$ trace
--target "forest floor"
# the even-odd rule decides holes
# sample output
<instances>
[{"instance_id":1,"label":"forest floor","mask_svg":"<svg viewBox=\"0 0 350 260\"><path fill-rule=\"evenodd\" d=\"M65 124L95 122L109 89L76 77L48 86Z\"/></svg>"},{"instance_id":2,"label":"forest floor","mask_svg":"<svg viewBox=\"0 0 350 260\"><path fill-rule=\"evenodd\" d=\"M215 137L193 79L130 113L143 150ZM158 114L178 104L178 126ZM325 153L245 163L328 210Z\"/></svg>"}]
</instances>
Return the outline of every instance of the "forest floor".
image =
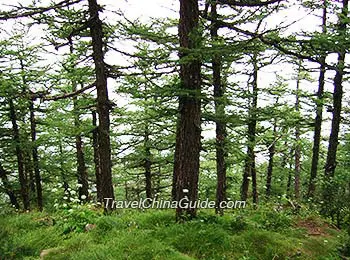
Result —
<instances>
[{"instance_id":1,"label":"forest floor","mask_svg":"<svg viewBox=\"0 0 350 260\"><path fill-rule=\"evenodd\" d=\"M53 213L37 212L0 214L0 259L71 259L88 260L99 259L103 260L114 259L158 259L162 260L175 259L287 259L348 259L341 255L340 249L345 238L345 233L341 231L315 214L307 213L292 214L292 212L284 211L279 212L267 207L256 210L237 210L227 213L222 218L208 211L200 211L197 219L180 224L174 222L174 212L169 210L149 210L143 213L137 210L117 211L108 216L103 215L101 211L82 206L74 209L63 209Z\"/></svg>"}]
</instances>

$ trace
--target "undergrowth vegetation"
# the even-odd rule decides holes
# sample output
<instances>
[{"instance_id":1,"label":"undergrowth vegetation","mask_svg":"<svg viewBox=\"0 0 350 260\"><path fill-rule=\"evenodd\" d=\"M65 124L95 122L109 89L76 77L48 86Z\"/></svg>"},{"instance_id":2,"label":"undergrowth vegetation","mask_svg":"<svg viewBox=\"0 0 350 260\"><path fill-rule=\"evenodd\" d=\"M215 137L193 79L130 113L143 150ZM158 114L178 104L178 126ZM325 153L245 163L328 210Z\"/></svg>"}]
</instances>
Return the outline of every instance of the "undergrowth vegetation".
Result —
<instances>
[{"instance_id":1,"label":"undergrowth vegetation","mask_svg":"<svg viewBox=\"0 0 350 260\"><path fill-rule=\"evenodd\" d=\"M173 211L163 210L149 210L145 212L136 210L118 210L109 215L104 215L103 211L86 206L81 206L74 209L61 210L51 213L46 212L16 213L1 215L0 226L0 253L1 259L38 259L45 249L44 259L176 259L340 259L349 252L349 246L343 241L349 241L345 233L340 231L332 225L312 212L304 212L297 214L287 210L279 211L270 207L261 207L257 210L247 209L228 212L221 218L208 211L201 211L196 219L180 224L174 221ZM91 224L91 229L86 229L87 224Z\"/></svg>"}]
</instances>

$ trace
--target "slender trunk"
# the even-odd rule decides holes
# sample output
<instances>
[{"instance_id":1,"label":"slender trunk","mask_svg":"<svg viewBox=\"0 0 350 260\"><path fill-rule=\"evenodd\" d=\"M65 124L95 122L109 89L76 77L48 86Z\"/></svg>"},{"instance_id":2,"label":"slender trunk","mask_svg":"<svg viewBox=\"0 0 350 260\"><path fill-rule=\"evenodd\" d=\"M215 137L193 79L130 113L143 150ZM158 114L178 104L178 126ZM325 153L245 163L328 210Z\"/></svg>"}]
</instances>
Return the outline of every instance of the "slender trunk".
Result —
<instances>
[{"instance_id":1,"label":"slender trunk","mask_svg":"<svg viewBox=\"0 0 350 260\"><path fill-rule=\"evenodd\" d=\"M75 137L76 154L77 162L77 173L79 188L78 192L79 196L79 199L83 202L87 200L89 195L88 188L88 175L86 166L85 161L84 150L83 146L84 146L81 134L77 133ZM73 99L74 121L74 125L76 129L76 130L80 128L81 124L79 116L78 106L77 101L78 103L77 97L74 97ZM76 91L77 87L75 82L73 80L72 84L73 88L73 92ZM82 199L84 195L85 199Z\"/></svg>"},{"instance_id":2,"label":"slender trunk","mask_svg":"<svg viewBox=\"0 0 350 260\"><path fill-rule=\"evenodd\" d=\"M60 162L61 179L62 179L64 191L65 195L67 195L69 200L71 193L70 194L69 184L67 178L66 171L65 173L64 158L62 143L62 140L60 140L59 144Z\"/></svg>"},{"instance_id":3,"label":"slender trunk","mask_svg":"<svg viewBox=\"0 0 350 260\"><path fill-rule=\"evenodd\" d=\"M93 140L92 139L93 145L93 153L95 169L96 186L97 194L97 201L102 202L103 202L103 198L101 192L101 185L100 183L101 179L99 154L98 141L98 134L97 119L97 115L95 111L92 111L92 123L94 127L92 134Z\"/></svg>"},{"instance_id":4,"label":"slender trunk","mask_svg":"<svg viewBox=\"0 0 350 260\"><path fill-rule=\"evenodd\" d=\"M330 136L327 156L325 168L325 173L326 177L331 178L334 176L336 165L336 156L338 143L338 139L341 119L341 112L342 102L343 88L342 84L344 73L344 68L346 51L343 46L338 55L338 60L337 65L336 74L334 78L333 106L333 112L331 133ZM347 18L348 12L348 0L343 0L342 18L339 23L339 34L345 33L346 27L346 21L342 20Z\"/></svg>"},{"instance_id":5,"label":"slender trunk","mask_svg":"<svg viewBox=\"0 0 350 260\"><path fill-rule=\"evenodd\" d=\"M295 161L294 176L295 174L294 183L294 195L297 200L300 198L300 182L301 164L300 160L301 158L301 154L300 135L300 127L299 122L297 122L295 128ZM296 96L295 109L298 114L300 111L300 102L299 98L300 80L299 76L300 70L300 65L299 67L299 71L297 81L296 92Z\"/></svg>"},{"instance_id":6,"label":"slender trunk","mask_svg":"<svg viewBox=\"0 0 350 260\"><path fill-rule=\"evenodd\" d=\"M36 139L36 124L33 99L30 102L30 117L31 131L32 151L34 173L35 185L36 187L37 203L38 208L41 212L43 209L43 204L42 187L42 183L39 165L39 159L37 146Z\"/></svg>"},{"instance_id":7,"label":"slender trunk","mask_svg":"<svg viewBox=\"0 0 350 260\"><path fill-rule=\"evenodd\" d=\"M316 187L316 182L318 166L319 158L320 147L321 133L322 122L323 102L324 91L325 79L326 68L325 64L326 56L322 56L320 64L320 71L318 83L317 99L316 106L316 113L314 131L313 153L312 156L311 169L309 185L308 190L308 197L313 197ZM324 0L323 5L322 29L323 33L326 33L327 9L326 4L328 3Z\"/></svg>"},{"instance_id":8,"label":"slender trunk","mask_svg":"<svg viewBox=\"0 0 350 260\"><path fill-rule=\"evenodd\" d=\"M23 203L24 209L29 211L30 207L29 190L28 184L28 180L24 170L24 163L23 152L21 148L21 144L19 130L17 122L17 117L13 101L11 98L9 102L10 108L10 118L12 122L13 138L13 139L15 143L18 168L19 180L21 188L21 195Z\"/></svg>"},{"instance_id":9,"label":"slender trunk","mask_svg":"<svg viewBox=\"0 0 350 260\"><path fill-rule=\"evenodd\" d=\"M176 143L174 161L174 173L176 180L175 192L177 202L187 196L189 202L194 204L197 199L198 191L199 163L199 159L201 144L201 102L200 98L201 92L201 61L195 57L191 57L191 59L187 59L186 62L182 62L180 67L181 91L179 98L179 116L177 124ZM179 25L180 49L179 57L184 61L188 56L192 50L200 46L200 40L201 36L198 31L199 13L198 0L180 0L180 16ZM176 210L176 216L177 220L183 219L186 213L191 219L196 216L196 208L190 207L184 209L180 206Z\"/></svg>"},{"instance_id":10,"label":"slender trunk","mask_svg":"<svg viewBox=\"0 0 350 260\"><path fill-rule=\"evenodd\" d=\"M338 141L341 119L343 88L342 84L343 82L344 71L346 51L345 47L342 45L340 50L338 52L338 58L336 72L334 79L333 106L333 113L331 131L330 135L327 155L325 169L325 178L326 178L324 187L323 196L323 201L331 201L334 199L335 193L333 186L333 179L335 172L337 161L336 162L337 153ZM348 0L343 0L343 4L342 13L341 12L338 28L338 33L340 36L344 36L346 32L348 12ZM329 213L333 218L335 209L327 207L322 207L321 212L325 214Z\"/></svg>"},{"instance_id":11,"label":"slender trunk","mask_svg":"<svg viewBox=\"0 0 350 260\"><path fill-rule=\"evenodd\" d=\"M151 168L152 164L151 157L151 151L149 142L149 131L147 126L146 125L144 140L145 156L144 161L145 179L146 193L146 197L148 198L152 198L152 181Z\"/></svg>"},{"instance_id":12,"label":"slender trunk","mask_svg":"<svg viewBox=\"0 0 350 260\"><path fill-rule=\"evenodd\" d=\"M274 120L273 131L273 135L274 139L269 147L269 156L267 172L266 189L266 195L269 196L271 195L272 177L273 175L273 167L275 151L276 143L275 145L276 139L275 141L276 136L277 128L276 120Z\"/></svg>"},{"instance_id":13,"label":"slender trunk","mask_svg":"<svg viewBox=\"0 0 350 260\"><path fill-rule=\"evenodd\" d=\"M99 17L100 6L98 5L96 0L88 0L90 17L90 32L92 40L93 54L93 58L95 66L97 97L97 111L99 115L99 135L98 140L99 144L100 176L101 177L100 184L100 192L103 199L109 198L114 199L114 191L112 181L112 170L110 136L110 119L109 117L110 105L108 97L107 80L107 75L104 62L103 41L103 33L102 22ZM111 202L107 204L111 206Z\"/></svg>"},{"instance_id":14,"label":"slender trunk","mask_svg":"<svg viewBox=\"0 0 350 260\"><path fill-rule=\"evenodd\" d=\"M12 205L17 209L19 209L19 204L16 197L15 193L8 179L8 177L9 173L5 170L0 161L0 178L3 184L3 185L5 192L9 197L11 205Z\"/></svg>"},{"instance_id":15,"label":"slender trunk","mask_svg":"<svg viewBox=\"0 0 350 260\"><path fill-rule=\"evenodd\" d=\"M85 162L84 149L84 145L80 131L80 127L81 125L79 109L78 104L78 100L77 96L73 96L73 108L74 120L75 132L78 132L75 136L76 157L77 161L77 177L79 186L78 191L78 195L81 202L84 202L88 200L89 193L88 190L89 189L88 182L88 175L86 166ZM76 80L72 79L71 81L72 87L72 92L77 92L77 84ZM74 47L72 42L70 42L70 52L73 56L74 52Z\"/></svg>"},{"instance_id":16,"label":"slender trunk","mask_svg":"<svg viewBox=\"0 0 350 260\"><path fill-rule=\"evenodd\" d=\"M254 69L253 73L252 92L251 103L249 107L248 118L248 138L247 157L245 163L245 167L244 171L242 184L241 189L241 196L242 200L246 200L248 196L249 178L251 177L252 181L253 203L256 205L258 201L257 180L255 162L255 153L254 149L255 149L256 136L257 114L258 88L258 74L257 57L257 53L254 53L252 60Z\"/></svg>"},{"instance_id":17,"label":"slender trunk","mask_svg":"<svg viewBox=\"0 0 350 260\"><path fill-rule=\"evenodd\" d=\"M225 145L227 136L225 118L225 104L224 97L225 89L224 85L222 81L221 71L222 67L222 59L221 55L214 54L212 59L213 79L214 92L215 106L215 116L216 132L216 165L217 177L216 200L216 213L222 215L223 215L223 210L224 209L220 208L221 202L226 200L226 162L227 154ZM218 36L218 27L215 21L217 18L217 7L216 3L211 3L211 15L213 20L211 30L211 35L212 41L217 40Z\"/></svg>"},{"instance_id":18,"label":"slender trunk","mask_svg":"<svg viewBox=\"0 0 350 260\"><path fill-rule=\"evenodd\" d=\"M289 167L288 171L288 175L287 186L286 193L288 197L291 197L291 191L292 179L293 165L291 161ZM291 149L290 154L290 160L292 160L294 153L294 149Z\"/></svg>"},{"instance_id":19,"label":"slender trunk","mask_svg":"<svg viewBox=\"0 0 350 260\"><path fill-rule=\"evenodd\" d=\"M24 166L24 175L27 176L28 188L28 195L30 200L32 199L32 195L30 194L35 194L35 178L33 170L33 166L31 156L31 149L28 148L28 145L23 142L21 145L22 147ZM25 65L24 61L21 57L19 60L21 72L22 86L22 91L26 94L28 94L28 85L26 77ZM29 106L31 106L32 101L33 100L29 99Z\"/></svg>"},{"instance_id":20,"label":"slender trunk","mask_svg":"<svg viewBox=\"0 0 350 260\"><path fill-rule=\"evenodd\" d=\"M32 200L33 198L31 194L35 194L36 189L35 186L35 178L34 174L32 161L31 156L31 151L27 145L26 143L25 146L23 150L24 166L25 175L28 176L29 194L29 196Z\"/></svg>"}]
</instances>

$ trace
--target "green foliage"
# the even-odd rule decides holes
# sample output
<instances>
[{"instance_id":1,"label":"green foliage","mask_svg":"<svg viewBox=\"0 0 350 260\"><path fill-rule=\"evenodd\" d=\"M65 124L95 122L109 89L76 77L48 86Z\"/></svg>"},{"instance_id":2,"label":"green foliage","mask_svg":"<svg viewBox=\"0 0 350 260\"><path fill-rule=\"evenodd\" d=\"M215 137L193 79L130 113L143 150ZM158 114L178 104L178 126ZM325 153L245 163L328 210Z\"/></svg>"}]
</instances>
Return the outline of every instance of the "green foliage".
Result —
<instances>
[{"instance_id":1,"label":"green foliage","mask_svg":"<svg viewBox=\"0 0 350 260\"><path fill-rule=\"evenodd\" d=\"M50 248L50 252L45 259L172 259L274 259L286 259L290 258L303 259L337 259L337 249L341 244L342 234L336 230L331 230L324 236L315 237L306 235L307 230L301 229L297 232L285 225L276 222L273 226L265 218L270 217L284 218L275 214L270 215L265 212L255 211L242 211L220 217L213 214L208 211L201 211L198 217L192 221L180 224L174 222L173 212L165 210L150 210L146 212L140 212L131 210L118 212L108 216L85 208L71 212L58 212L52 215L41 213L15 214L4 217L0 222L0 255L6 259L37 258L42 250ZM83 233L79 228L85 223L95 224L96 228ZM65 233L66 228L65 223L69 223L71 232ZM324 222L320 219L317 225L321 228ZM61 221L65 218L71 222ZM312 221L310 218L302 221Z\"/></svg>"},{"instance_id":2,"label":"green foliage","mask_svg":"<svg viewBox=\"0 0 350 260\"><path fill-rule=\"evenodd\" d=\"M292 221L292 217L288 212L282 211L276 211L278 210L272 208L264 207L254 214L252 219L256 224L258 228L270 230L278 230L287 229L291 227Z\"/></svg>"}]
</instances>

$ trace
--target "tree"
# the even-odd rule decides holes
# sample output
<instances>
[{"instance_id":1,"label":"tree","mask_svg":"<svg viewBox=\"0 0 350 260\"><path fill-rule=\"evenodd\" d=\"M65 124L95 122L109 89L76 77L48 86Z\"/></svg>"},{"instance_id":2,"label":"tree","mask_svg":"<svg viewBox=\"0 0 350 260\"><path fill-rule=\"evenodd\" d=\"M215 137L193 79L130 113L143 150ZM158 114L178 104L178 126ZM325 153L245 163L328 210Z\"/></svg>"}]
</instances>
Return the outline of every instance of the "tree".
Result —
<instances>
[{"instance_id":1,"label":"tree","mask_svg":"<svg viewBox=\"0 0 350 260\"><path fill-rule=\"evenodd\" d=\"M315 124L314 129L314 139L312 155L312 159L310 177L309 185L308 190L308 197L313 197L316 187L316 181L319 159L320 145L322 125L322 121L324 92L325 78L326 68L325 64L326 60L326 55L323 55L320 60L320 70L318 82L318 86L316 106L316 115L314 123ZM327 1L325 0L323 3L322 27L322 33L326 34L327 30Z\"/></svg>"},{"instance_id":2,"label":"tree","mask_svg":"<svg viewBox=\"0 0 350 260\"><path fill-rule=\"evenodd\" d=\"M96 0L89 0L90 26L90 32L92 41L93 53L93 58L95 66L97 97L97 108L99 125L98 128L98 145L100 173L99 177L102 179L99 181L102 199L110 198L114 200L114 192L112 182L112 170L110 138L110 122L109 113L111 106L108 99L107 78L107 74L104 61L103 42L103 33L102 22L99 17L100 8Z\"/></svg>"},{"instance_id":3,"label":"tree","mask_svg":"<svg viewBox=\"0 0 350 260\"><path fill-rule=\"evenodd\" d=\"M174 161L174 178L176 181L176 200L180 201L187 195L189 202L193 204L197 200L199 167L199 159L201 144L201 102L200 98L201 92L201 60L196 51L200 46L201 37L199 26L199 13L198 0L180 0L180 14L179 27L180 49L179 55L181 64L180 71L180 80L179 113L176 134L176 143ZM181 220L187 213L191 219L196 216L196 208L190 207L184 209L179 206L176 210L177 220Z\"/></svg>"},{"instance_id":4,"label":"tree","mask_svg":"<svg viewBox=\"0 0 350 260\"><path fill-rule=\"evenodd\" d=\"M226 200L226 173L227 167L226 163L227 155L227 149L226 145L227 141L227 137L225 111L225 87L223 82L221 73L222 69L222 59L221 54L213 54L212 62L213 78L214 91L215 113L216 135L216 141L215 145L216 149L216 168L217 176L216 199L216 212L223 216L223 210L220 206L222 202ZM218 16L216 3L211 3L211 17L212 21L211 28L211 35L213 43L213 48L215 48L215 41L218 41L218 27L215 22Z\"/></svg>"}]
</instances>

